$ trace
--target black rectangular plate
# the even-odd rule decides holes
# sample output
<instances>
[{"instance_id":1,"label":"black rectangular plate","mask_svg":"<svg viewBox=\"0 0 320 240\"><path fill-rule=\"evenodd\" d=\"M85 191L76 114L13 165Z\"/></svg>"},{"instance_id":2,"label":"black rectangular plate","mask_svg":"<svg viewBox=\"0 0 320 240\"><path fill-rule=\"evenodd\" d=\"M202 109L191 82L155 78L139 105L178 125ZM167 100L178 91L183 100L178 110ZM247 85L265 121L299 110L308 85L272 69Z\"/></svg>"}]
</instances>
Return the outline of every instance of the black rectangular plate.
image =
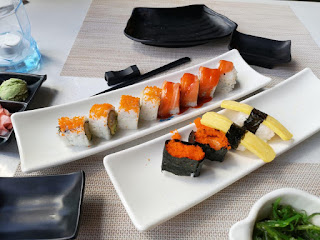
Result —
<instances>
[{"instance_id":1,"label":"black rectangular plate","mask_svg":"<svg viewBox=\"0 0 320 240\"><path fill-rule=\"evenodd\" d=\"M246 62L253 65L261 66L267 68L272 68L276 65L284 63L287 63L291 61L291 40L281 41L265 38L244 34L237 31L234 31L232 35L231 41L229 45L229 49L237 49Z\"/></svg>"},{"instance_id":2,"label":"black rectangular plate","mask_svg":"<svg viewBox=\"0 0 320 240\"><path fill-rule=\"evenodd\" d=\"M149 45L167 47L182 47L198 45L205 43L213 39L228 36L237 28L237 24L226 17L212 10L204 5L190 5L176 8L136 8L134 9L130 18L127 23L124 33L130 39Z\"/></svg>"},{"instance_id":3,"label":"black rectangular plate","mask_svg":"<svg viewBox=\"0 0 320 240\"><path fill-rule=\"evenodd\" d=\"M72 239L76 238L78 231L80 215L85 183L85 175L83 171L62 175L13 178L0 177L0 239L4 240L11 239Z\"/></svg>"},{"instance_id":4,"label":"black rectangular plate","mask_svg":"<svg viewBox=\"0 0 320 240\"><path fill-rule=\"evenodd\" d=\"M32 100L34 96L44 81L46 80L47 76L45 75L26 74L18 73L6 73L2 72L1 74L0 72L0 84L1 86L2 82L11 78L18 78L23 80L26 81L28 89L28 93L29 93L28 97L24 102L10 101L0 100L0 104L5 108L11 113L19 112L20 111L24 111ZM4 136L0 136L0 145L6 142L10 137L13 131L12 129L9 133Z\"/></svg>"}]
</instances>

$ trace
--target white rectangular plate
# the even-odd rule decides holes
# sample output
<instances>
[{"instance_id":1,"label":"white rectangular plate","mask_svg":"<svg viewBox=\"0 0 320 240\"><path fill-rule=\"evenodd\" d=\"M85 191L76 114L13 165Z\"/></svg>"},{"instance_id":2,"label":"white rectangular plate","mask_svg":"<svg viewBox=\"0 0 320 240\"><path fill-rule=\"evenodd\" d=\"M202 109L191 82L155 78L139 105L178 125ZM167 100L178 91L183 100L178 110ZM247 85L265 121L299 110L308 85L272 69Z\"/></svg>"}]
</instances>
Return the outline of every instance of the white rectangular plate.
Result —
<instances>
[{"instance_id":1,"label":"white rectangular plate","mask_svg":"<svg viewBox=\"0 0 320 240\"><path fill-rule=\"evenodd\" d=\"M223 163L206 161L199 177L194 178L175 175L161 171L162 155L165 140L170 139L171 133L141 145L104 157L104 164L112 182L134 225L140 230L147 230L170 219L204 200L258 168L266 164L248 151L229 151ZM318 111L320 99L320 80L314 75L310 69L305 69L297 74L273 88L256 95L244 101L260 110L269 114L277 119L292 132L294 138L289 141L282 141L279 137L275 137L269 142L278 156L320 130L320 111ZM193 123L178 130L183 140L187 140L189 133L196 128ZM230 117L236 112L223 110L222 113Z\"/></svg>"},{"instance_id":2,"label":"white rectangular plate","mask_svg":"<svg viewBox=\"0 0 320 240\"><path fill-rule=\"evenodd\" d=\"M19 150L21 161L21 168L23 172L30 172L53 166L62 164L95 154L120 145L188 119L218 107L223 99L237 99L261 88L272 80L264 76L253 70L241 57L237 50L232 50L220 56L208 61L186 69L127 87L84 100L68 104L19 113L13 114L12 119ZM75 116L84 115L88 116L92 104L108 102L118 108L121 95L131 95L139 97L144 87L153 85L161 87L164 80L175 82L179 82L183 74L187 72L197 74L200 66L204 66L212 68L217 68L220 59L228 60L233 62L238 72L237 83L234 90L227 94L215 94L213 100L205 104L200 108L191 108L182 114L176 115L168 121L140 121L138 130L120 130L110 141L98 139L91 147L72 147L64 145L57 133L58 118L65 116L71 117Z\"/></svg>"}]
</instances>

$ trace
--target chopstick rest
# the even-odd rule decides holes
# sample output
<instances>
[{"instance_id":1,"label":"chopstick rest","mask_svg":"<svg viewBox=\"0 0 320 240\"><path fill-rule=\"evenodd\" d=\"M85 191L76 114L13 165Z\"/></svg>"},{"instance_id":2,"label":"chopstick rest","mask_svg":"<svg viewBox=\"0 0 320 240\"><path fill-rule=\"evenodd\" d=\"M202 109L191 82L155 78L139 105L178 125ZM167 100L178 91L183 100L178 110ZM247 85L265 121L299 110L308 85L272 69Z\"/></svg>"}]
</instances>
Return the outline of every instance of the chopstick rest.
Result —
<instances>
[{"instance_id":1,"label":"chopstick rest","mask_svg":"<svg viewBox=\"0 0 320 240\"><path fill-rule=\"evenodd\" d=\"M117 71L111 71L105 72L105 79L107 82L109 87L126 81L132 78L140 76L140 71L136 65L133 65L123 70Z\"/></svg>"}]
</instances>

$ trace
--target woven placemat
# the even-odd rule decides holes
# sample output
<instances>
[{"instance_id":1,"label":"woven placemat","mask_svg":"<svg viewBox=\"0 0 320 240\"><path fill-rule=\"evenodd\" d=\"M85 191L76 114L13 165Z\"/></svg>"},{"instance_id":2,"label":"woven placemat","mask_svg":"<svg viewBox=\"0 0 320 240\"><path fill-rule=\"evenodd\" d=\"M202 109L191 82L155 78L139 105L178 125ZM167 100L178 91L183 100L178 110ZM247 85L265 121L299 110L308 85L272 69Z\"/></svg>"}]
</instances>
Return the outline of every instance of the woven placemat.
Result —
<instances>
[{"instance_id":1,"label":"woven placemat","mask_svg":"<svg viewBox=\"0 0 320 240\"><path fill-rule=\"evenodd\" d=\"M266 165L194 207L161 225L152 230L142 233L136 230L125 210L107 174L104 169L101 157L92 157L89 159L84 159L59 167L37 172L30 175L47 175L67 173L77 171L81 169L85 171L86 175L86 185L79 232L78 239L151 239L155 240L166 239L211 239L218 240L228 239L228 232L231 226L236 222L244 218L248 213L255 201L265 194L273 190L284 187L292 187L307 191L320 197L319 185L320 179L320 165L308 163L281 163L276 160ZM25 176L19 168L16 176Z\"/></svg>"},{"instance_id":2,"label":"woven placemat","mask_svg":"<svg viewBox=\"0 0 320 240\"><path fill-rule=\"evenodd\" d=\"M227 46L229 42L228 38L219 39L203 45L186 48L166 48L147 46L133 41L124 36L123 31L134 7L159 7L159 2L146 0L134 1L125 0L119 1L93 0L84 22L62 71L60 75L67 76L90 77L103 78L105 71L123 69L136 63L142 73L149 71L181 57L189 56L193 61L188 65L181 66L180 69L202 62L228 51ZM279 40L292 40L292 63L280 65L271 70L259 67L253 67L259 72L268 76L272 77L273 81L267 86L270 87L291 76L306 67L310 67L320 77L320 68L316 65L320 55L320 50L306 29L290 8L290 6L249 3L222 2L205 0L201 2L212 9L228 17L239 25L238 30L244 33ZM165 0L161 2L161 7L173 7L194 4L193 1L177 0L173 1ZM175 71L180 68L170 70Z\"/></svg>"}]
</instances>

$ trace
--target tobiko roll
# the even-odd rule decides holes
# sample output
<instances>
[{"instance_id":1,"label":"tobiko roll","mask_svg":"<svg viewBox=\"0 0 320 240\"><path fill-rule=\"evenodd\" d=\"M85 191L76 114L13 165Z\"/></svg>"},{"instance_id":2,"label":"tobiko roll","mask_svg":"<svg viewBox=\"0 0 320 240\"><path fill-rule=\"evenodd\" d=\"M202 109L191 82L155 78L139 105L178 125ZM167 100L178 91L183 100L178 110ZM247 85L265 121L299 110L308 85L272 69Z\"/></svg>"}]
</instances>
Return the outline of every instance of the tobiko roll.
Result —
<instances>
[{"instance_id":1,"label":"tobiko roll","mask_svg":"<svg viewBox=\"0 0 320 240\"><path fill-rule=\"evenodd\" d=\"M89 125L91 133L95 136L98 137L104 138L108 140L110 139L112 135L114 135L117 129L117 114L113 105L106 103L102 104L94 104L91 108L89 114Z\"/></svg>"},{"instance_id":2,"label":"tobiko roll","mask_svg":"<svg viewBox=\"0 0 320 240\"><path fill-rule=\"evenodd\" d=\"M198 77L194 75L189 73L185 73L182 77L180 81L180 106L183 107L193 107L197 106L197 102L199 90L199 81Z\"/></svg>"},{"instance_id":3,"label":"tobiko roll","mask_svg":"<svg viewBox=\"0 0 320 240\"><path fill-rule=\"evenodd\" d=\"M160 118L164 118L169 117L174 114L178 114L180 111L180 106L179 108L180 100L180 84L166 81L165 80L162 86L161 97L158 115Z\"/></svg>"},{"instance_id":4,"label":"tobiko roll","mask_svg":"<svg viewBox=\"0 0 320 240\"><path fill-rule=\"evenodd\" d=\"M213 98L213 95L217 86L219 82L220 76L220 71L217 69L212 69L200 66L199 71L200 86L199 93L199 98Z\"/></svg>"},{"instance_id":5,"label":"tobiko roll","mask_svg":"<svg viewBox=\"0 0 320 240\"><path fill-rule=\"evenodd\" d=\"M205 154L205 158L212 161L217 161L221 162L223 161L226 154L231 148L231 147L226 136L222 131L202 125L200 121L201 119L202 118L198 118L194 120L195 126L196 124L197 131L193 131L190 133L188 141L191 143L199 145L204 150Z\"/></svg>"},{"instance_id":6,"label":"tobiko roll","mask_svg":"<svg viewBox=\"0 0 320 240\"><path fill-rule=\"evenodd\" d=\"M77 116L72 118L66 117L61 117L58 121L59 126L58 127L58 133L61 138L67 145L82 146L90 146L90 142L92 137L91 133L89 129L89 122L86 118L85 116Z\"/></svg>"},{"instance_id":7,"label":"tobiko roll","mask_svg":"<svg viewBox=\"0 0 320 240\"><path fill-rule=\"evenodd\" d=\"M160 105L161 89L155 86L151 87L147 86L148 87L145 87L142 93L142 97L140 99L141 108L140 111L140 118L144 120L155 120L157 119L158 111Z\"/></svg>"},{"instance_id":8,"label":"tobiko roll","mask_svg":"<svg viewBox=\"0 0 320 240\"><path fill-rule=\"evenodd\" d=\"M120 101L118 112L118 124L119 128L124 129L137 129L138 127L138 123L140 111L140 103L139 105L140 100L139 98L128 95L122 95Z\"/></svg>"},{"instance_id":9,"label":"tobiko roll","mask_svg":"<svg viewBox=\"0 0 320 240\"><path fill-rule=\"evenodd\" d=\"M201 168L205 157L205 153L201 147L194 145L190 143L175 139L170 140L166 140L164 148L163 153L162 167L162 171L170 172L176 175L185 176L189 176L196 177L200 175Z\"/></svg>"},{"instance_id":10,"label":"tobiko roll","mask_svg":"<svg viewBox=\"0 0 320 240\"><path fill-rule=\"evenodd\" d=\"M231 91L234 87L236 83L237 73L236 69L234 67L233 63L229 61L224 60L220 60L219 64L220 78L216 91L218 92L227 93Z\"/></svg>"}]
</instances>

